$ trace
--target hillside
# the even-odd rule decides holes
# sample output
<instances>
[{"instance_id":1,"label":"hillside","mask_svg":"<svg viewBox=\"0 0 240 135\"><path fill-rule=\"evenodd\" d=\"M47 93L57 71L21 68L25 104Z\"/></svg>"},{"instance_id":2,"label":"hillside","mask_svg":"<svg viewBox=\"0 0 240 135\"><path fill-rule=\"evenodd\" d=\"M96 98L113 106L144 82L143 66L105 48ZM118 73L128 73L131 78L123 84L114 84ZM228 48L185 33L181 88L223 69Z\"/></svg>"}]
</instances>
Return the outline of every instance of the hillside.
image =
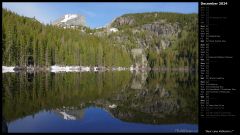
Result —
<instances>
[{"instance_id":1,"label":"hillside","mask_svg":"<svg viewBox=\"0 0 240 135\"><path fill-rule=\"evenodd\" d=\"M116 18L105 28L97 29L90 29L86 27L85 29L63 29L65 28L49 25L44 25L32 18L23 17L9 11L3 9L3 65L22 65L26 64L26 58L32 57L35 66L47 66L57 64L66 65L107 66L122 66L129 67L132 65L137 68L144 68L148 67L155 68L186 68L196 70L198 66L198 18L197 14L160 13L156 12L150 13L146 13L126 14Z\"/></svg>"},{"instance_id":2,"label":"hillside","mask_svg":"<svg viewBox=\"0 0 240 135\"><path fill-rule=\"evenodd\" d=\"M153 68L156 67L189 67L195 69L197 68L198 54L198 18L197 14L188 14L166 13L139 13L137 14L127 14L117 18L110 24L110 27L114 27L119 29L119 32L113 34L108 36L116 43L119 42L123 45L129 50L136 48L142 49L143 54L146 58L149 66ZM141 62L139 62L139 63L141 67Z\"/></svg>"}]
</instances>

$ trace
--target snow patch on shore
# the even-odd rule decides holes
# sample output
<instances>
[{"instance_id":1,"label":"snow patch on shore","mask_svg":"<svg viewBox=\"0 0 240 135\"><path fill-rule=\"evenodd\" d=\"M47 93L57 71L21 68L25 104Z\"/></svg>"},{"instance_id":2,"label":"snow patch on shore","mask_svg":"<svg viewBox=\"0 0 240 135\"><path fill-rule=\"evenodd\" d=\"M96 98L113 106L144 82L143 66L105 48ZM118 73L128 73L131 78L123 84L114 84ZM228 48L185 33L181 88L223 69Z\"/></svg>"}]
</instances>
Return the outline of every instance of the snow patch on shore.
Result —
<instances>
[{"instance_id":1,"label":"snow patch on shore","mask_svg":"<svg viewBox=\"0 0 240 135\"><path fill-rule=\"evenodd\" d=\"M53 72L86 72L90 71L90 67L76 66L61 66L55 65L50 67L52 73Z\"/></svg>"},{"instance_id":2,"label":"snow patch on shore","mask_svg":"<svg viewBox=\"0 0 240 135\"><path fill-rule=\"evenodd\" d=\"M130 71L133 71L134 70L133 65L132 66L131 64Z\"/></svg>"},{"instance_id":3,"label":"snow patch on shore","mask_svg":"<svg viewBox=\"0 0 240 135\"><path fill-rule=\"evenodd\" d=\"M114 71L118 71L129 70L129 68L123 67L110 67L112 68L98 67L80 66L64 66L58 65L54 65L50 67L50 72L58 73L59 72L87 72L94 71L92 72L105 71L109 71L107 70ZM14 69L16 67L12 66L2 66L2 73L13 72L15 72ZM27 71L33 71L36 70L32 67L27 67ZM130 71L135 70L137 70L131 66L130 69Z\"/></svg>"},{"instance_id":4,"label":"snow patch on shore","mask_svg":"<svg viewBox=\"0 0 240 135\"><path fill-rule=\"evenodd\" d=\"M86 72L90 71L90 67L81 67L81 71L86 71Z\"/></svg>"},{"instance_id":5,"label":"snow patch on shore","mask_svg":"<svg viewBox=\"0 0 240 135\"><path fill-rule=\"evenodd\" d=\"M108 106L110 107L108 108L112 108L113 109L117 107L117 105L113 104Z\"/></svg>"},{"instance_id":6,"label":"snow patch on shore","mask_svg":"<svg viewBox=\"0 0 240 135\"><path fill-rule=\"evenodd\" d=\"M2 66L2 73L12 72L16 72L13 70L15 67L11 66L10 67L6 66Z\"/></svg>"}]
</instances>

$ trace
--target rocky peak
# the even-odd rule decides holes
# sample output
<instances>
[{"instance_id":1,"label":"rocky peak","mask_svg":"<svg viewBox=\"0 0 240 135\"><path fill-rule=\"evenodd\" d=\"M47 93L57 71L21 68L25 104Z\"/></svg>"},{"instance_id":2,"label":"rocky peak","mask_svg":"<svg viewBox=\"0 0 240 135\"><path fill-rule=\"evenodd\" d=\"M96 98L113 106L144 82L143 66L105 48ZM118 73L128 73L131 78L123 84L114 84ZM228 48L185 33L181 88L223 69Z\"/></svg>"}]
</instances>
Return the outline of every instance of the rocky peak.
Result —
<instances>
[{"instance_id":1,"label":"rocky peak","mask_svg":"<svg viewBox=\"0 0 240 135\"><path fill-rule=\"evenodd\" d=\"M51 24L54 25L66 28L74 28L80 26L84 26L86 25L85 20L85 16L84 16L77 14L65 14L65 15L56 20Z\"/></svg>"}]
</instances>

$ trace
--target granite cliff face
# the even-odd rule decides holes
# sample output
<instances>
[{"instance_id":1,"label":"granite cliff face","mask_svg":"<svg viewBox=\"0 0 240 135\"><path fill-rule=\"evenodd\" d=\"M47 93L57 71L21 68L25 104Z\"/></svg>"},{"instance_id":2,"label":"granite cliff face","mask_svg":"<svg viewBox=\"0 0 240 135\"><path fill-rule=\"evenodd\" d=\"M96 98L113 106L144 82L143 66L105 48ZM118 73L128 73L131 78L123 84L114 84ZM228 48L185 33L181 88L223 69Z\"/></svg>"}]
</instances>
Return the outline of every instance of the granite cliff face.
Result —
<instances>
[{"instance_id":1,"label":"granite cliff face","mask_svg":"<svg viewBox=\"0 0 240 135\"><path fill-rule=\"evenodd\" d=\"M163 49L167 48L172 43L171 38L177 37L180 35L184 28L181 26L179 22L169 22L165 19L161 19L151 20L145 22L139 23L139 18L135 17L135 15L126 15L115 19L110 25L111 27L115 27L121 29L123 33L118 35L114 37L117 41L126 41L128 38L125 36L133 35L133 41L137 41L137 47L143 48L144 49L149 48L149 47L152 43L154 39L155 38L162 39L157 41L156 41L155 45L159 47L162 46ZM146 16L154 18L157 16L157 13L153 14L147 14ZM143 14L143 20L145 16Z\"/></svg>"},{"instance_id":2,"label":"granite cliff face","mask_svg":"<svg viewBox=\"0 0 240 135\"><path fill-rule=\"evenodd\" d=\"M117 27L119 26L126 25L133 25L135 22L136 21L132 18L127 16L125 17L119 17L115 19L113 23L116 25L114 26L118 26Z\"/></svg>"},{"instance_id":3,"label":"granite cliff face","mask_svg":"<svg viewBox=\"0 0 240 135\"><path fill-rule=\"evenodd\" d=\"M155 22L148 24L143 25L141 28L144 30L151 32L157 36L177 36L181 31L179 27L178 23L171 24L162 22L160 21L156 22Z\"/></svg>"}]
</instances>

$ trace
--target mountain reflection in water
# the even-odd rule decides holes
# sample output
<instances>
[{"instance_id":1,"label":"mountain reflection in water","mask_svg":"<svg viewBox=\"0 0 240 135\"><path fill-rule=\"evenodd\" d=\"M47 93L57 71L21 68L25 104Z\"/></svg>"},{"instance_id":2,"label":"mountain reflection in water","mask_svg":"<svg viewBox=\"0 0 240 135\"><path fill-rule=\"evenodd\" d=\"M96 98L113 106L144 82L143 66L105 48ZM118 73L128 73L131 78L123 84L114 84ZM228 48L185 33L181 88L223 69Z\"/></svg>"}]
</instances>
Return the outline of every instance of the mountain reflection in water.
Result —
<instances>
[{"instance_id":1,"label":"mountain reflection in water","mask_svg":"<svg viewBox=\"0 0 240 135\"><path fill-rule=\"evenodd\" d=\"M198 132L198 78L197 73L179 72L136 72L132 73L127 71L120 71L118 72L95 72L73 73L34 73L30 74L26 73L7 73L3 74L3 114L8 126L9 132L112 132L179 132L183 131L190 132Z\"/></svg>"}]
</instances>

